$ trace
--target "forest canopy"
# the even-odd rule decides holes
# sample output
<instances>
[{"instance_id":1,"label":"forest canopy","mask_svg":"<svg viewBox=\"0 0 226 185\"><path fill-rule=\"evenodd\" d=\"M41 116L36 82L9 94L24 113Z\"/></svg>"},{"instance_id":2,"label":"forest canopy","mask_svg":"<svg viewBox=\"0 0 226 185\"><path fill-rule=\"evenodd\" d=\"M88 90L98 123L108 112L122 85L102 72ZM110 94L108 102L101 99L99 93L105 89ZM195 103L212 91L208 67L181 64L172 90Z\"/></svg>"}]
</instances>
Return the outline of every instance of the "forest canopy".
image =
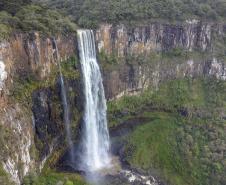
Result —
<instances>
[{"instance_id":1,"label":"forest canopy","mask_svg":"<svg viewBox=\"0 0 226 185\"><path fill-rule=\"evenodd\" d=\"M226 18L226 0L148 0L15 0L1 0L0 5L0 38L4 38L12 32L12 30L29 31L36 30L47 34L60 33L67 33L76 29L76 24L82 27L95 28L102 22L117 24L122 22L132 24L154 21L162 21L169 22L182 21L194 19L225 22Z\"/></svg>"},{"instance_id":2,"label":"forest canopy","mask_svg":"<svg viewBox=\"0 0 226 185\"><path fill-rule=\"evenodd\" d=\"M54 10L42 5L42 4L32 2L31 0L2 0L0 3L0 39L4 39L8 37L13 31L25 32L36 31L49 35L54 35L60 33L66 34L70 32L75 31L77 25L71 21L68 16L63 15L60 11Z\"/></svg>"},{"instance_id":3,"label":"forest canopy","mask_svg":"<svg viewBox=\"0 0 226 185\"><path fill-rule=\"evenodd\" d=\"M74 20L79 24L83 26L91 27L96 25L100 22L105 22L116 23L124 21L129 22L136 22L153 20L153 19L169 21L183 21L187 19L198 19L216 21L225 21L226 17L226 0L159 0L54 0L36 0L36 2L41 2L49 6L54 8L59 9L68 15L72 16Z\"/></svg>"}]
</instances>

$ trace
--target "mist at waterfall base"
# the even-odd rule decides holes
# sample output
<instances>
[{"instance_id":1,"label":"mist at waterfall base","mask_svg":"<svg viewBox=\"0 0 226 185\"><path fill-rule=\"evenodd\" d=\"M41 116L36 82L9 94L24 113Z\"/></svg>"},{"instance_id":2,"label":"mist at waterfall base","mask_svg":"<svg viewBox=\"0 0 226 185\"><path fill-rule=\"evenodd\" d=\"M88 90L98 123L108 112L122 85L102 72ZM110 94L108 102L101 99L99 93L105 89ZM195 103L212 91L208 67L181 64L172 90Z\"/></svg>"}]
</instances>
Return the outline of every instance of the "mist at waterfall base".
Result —
<instances>
[{"instance_id":1,"label":"mist at waterfall base","mask_svg":"<svg viewBox=\"0 0 226 185\"><path fill-rule=\"evenodd\" d=\"M82 129L81 145L80 162L79 167L87 173L91 174L101 170L102 169L110 166L110 153L109 155L110 147L109 134L107 124L107 109L106 102L102 80L100 69L96 57L96 53L94 35L92 30L78 30L78 36L79 52L81 68L83 84L84 101L84 111Z\"/></svg>"}]
</instances>

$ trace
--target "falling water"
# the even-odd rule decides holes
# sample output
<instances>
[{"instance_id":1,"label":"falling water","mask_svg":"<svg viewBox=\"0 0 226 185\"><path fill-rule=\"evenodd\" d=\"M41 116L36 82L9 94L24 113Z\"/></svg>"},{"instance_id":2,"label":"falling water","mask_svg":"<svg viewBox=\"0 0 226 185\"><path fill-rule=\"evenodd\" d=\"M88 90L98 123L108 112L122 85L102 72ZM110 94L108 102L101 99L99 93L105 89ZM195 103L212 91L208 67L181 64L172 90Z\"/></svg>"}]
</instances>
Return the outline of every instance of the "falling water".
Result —
<instances>
[{"instance_id":1,"label":"falling water","mask_svg":"<svg viewBox=\"0 0 226 185\"><path fill-rule=\"evenodd\" d=\"M64 120L66 131L66 137L68 144L70 148L70 160L72 164L71 165L73 166L75 158L74 155L73 144L71 131L69 115L69 107L68 105L66 92L65 87L64 81L62 73L62 71L60 63L60 58L56 41L54 38L53 40L55 47L56 56L59 68L60 76L61 94L61 99L63 104L64 116Z\"/></svg>"},{"instance_id":2,"label":"falling water","mask_svg":"<svg viewBox=\"0 0 226 185\"><path fill-rule=\"evenodd\" d=\"M106 106L106 102L100 69L96 57L95 44L93 31L89 30L78 30L79 50L81 67L83 78L85 102L85 107L83 119L84 121L82 144L84 149L82 155L82 164L83 168L87 171L95 171L100 169L109 165L110 161L109 156L109 150L110 146L109 141L109 134L107 125L106 112L107 108Z\"/></svg>"}]
</instances>

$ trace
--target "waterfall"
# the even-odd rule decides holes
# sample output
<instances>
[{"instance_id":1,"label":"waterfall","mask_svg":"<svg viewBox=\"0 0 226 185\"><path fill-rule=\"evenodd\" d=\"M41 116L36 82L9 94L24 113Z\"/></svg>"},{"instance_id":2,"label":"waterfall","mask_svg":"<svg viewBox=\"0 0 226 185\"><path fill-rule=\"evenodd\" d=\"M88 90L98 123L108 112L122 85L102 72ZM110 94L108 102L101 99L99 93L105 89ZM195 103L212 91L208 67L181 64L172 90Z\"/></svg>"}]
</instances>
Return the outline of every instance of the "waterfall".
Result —
<instances>
[{"instance_id":1,"label":"waterfall","mask_svg":"<svg viewBox=\"0 0 226 185\"><path fill-rule=\"evenodd\" d=\"M67 100L67 98L65 86L60 63L60 58L58 49L57 44L55 39L53 39L53 41L55 48L56 56L59 68L60 76L61 94L61 100L63 104L63 109L64 113L63 118L64 118L64 122L66 130L66 138L68 145L70 148L70 162L72 163L71 165L73 166L75 162L74 163L75 157L74 155L73 144L71 130L70 122L69 113L70 112Z\"/></svg>"},{"instance_id":2,"label":"waterfall","mask_svg":"<svg viewBox=\"0 0 226 185\"><path fill-rule=\"evenodd\" d=\"M82 156L82 167L87 171L95 171L107 166L110 164L109 149L110 149L109 134L107 124L106 111L107 109L105 96L100 69L96 57L95 44L93 31L89 30L78 30L78 38L80 59L83 81L85 101L84 104L84 111L83 120L84 122L82 136L82 143L83 147Z\"/></svg>"}]
</instances>

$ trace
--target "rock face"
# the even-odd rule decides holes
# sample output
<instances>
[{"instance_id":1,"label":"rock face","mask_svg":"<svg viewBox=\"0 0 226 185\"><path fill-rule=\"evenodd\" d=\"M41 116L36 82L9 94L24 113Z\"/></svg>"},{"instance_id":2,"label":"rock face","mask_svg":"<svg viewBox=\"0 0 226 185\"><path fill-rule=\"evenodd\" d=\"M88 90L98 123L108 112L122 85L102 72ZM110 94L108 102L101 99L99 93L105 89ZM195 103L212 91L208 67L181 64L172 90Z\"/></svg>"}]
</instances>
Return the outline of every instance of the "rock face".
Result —
<instances>
[{"instance_id":1,"label":"rock face","mask_svg":"<svg viewBox=\"0 0 226 185\"><path fill-rule=\"evenodd\" d=\"M33 105L32 110L34 117L35 141L35 145L39 153L38 160L40 161L39 165L39 169L41 170L46 161L51 154L54 149L60 147L66 150L66 146L64 142L66 133L65 132L65 125L63 122L63 106L61 98L61 89L59 79L54 87L50 87L33 92L32 97ZM80 117L80 113L82 109L80 102L81 97L79 92L81 88L79 81L67 79L64 79L69 109L69 117L71 126L75 128L72 132L79 131L78 124ZM75 132L72 136L76 136Z\"/></svg>"},{"instance_id":2,"label":"rock face","mask_svg":"<svg viewBox=\"0 0 226 185\"><path fill-rule=\"evenodd\" d=\"M14 182L18 184L20 183L22 178L35 166L35 161L31 153L31 148L34 143L33 139L34 135L32 125L31 112L29 112L25 109L16 104L16 105L6 108L0 112L1 120L0 119L1 136L2 138L0 143L1 147L0 157L2 164L3 168L11 177Z\"/></svg>"},{"instance_id":3,"label":"rock face","mask_svg":"<svg viewBox=\"0 0 226 185\"><path fill-rule=\"evenodd\" d=\"M4 87L4 83L7 78L7 72L5 70L5 65L1 60L0 63L0 92Z\"/></svg>"},{"instance_id":4,"label":"rock face","mask_svg":"<svg viewBox=\"0 0 226 185\"><path fill-rule=\"evenodd\" d=\"M194 20L178 25L174 25L154 23L147 26L129 27L122 25L115 26L107 24L103 24L96 32L96 40L99 53L103 53L110 57L115 56L119 62L114 65L118 66L106 69L103 67L104 82L106 97L110 100L126 95L136 94L148 87L157 88L160 82L172 79L188 77L213 76L218 79L225 80L226 68L226 61L222 58L213 57L218 49L216 44L226 36L226 27L221 24L204 23ZM193 57L192 55L185 58L182 58L176 61L172 58L166 61L160 58L156 61L152 61L150 54L155 53L161 54L176 50L177 49L190 53L195 52L200 52L208 54L210 57ZM141 55L144 59L149 57L149 62L139 62L138 60ZM130 58L131 62L128 62L128 58ZM101 61L102 64L107 61Z\"/></svg>"},{"instance_id":5,"label":"rock face","mask_svg":"<svg viewBox=\"0 0 226 185\"><path fill-rule=\"evenodd\" d=\"M46 160L46 159L53 149L58 143L58 139L61 138L64 132L60 132L64 128L61 117L62 112L60 98L61 97L57 95L61 92L57 92L57 89L52 89L52 90L48 88L49 89L44 89L35 91L33 94L33 104L32 109L34 117L35 134L35 138L37 142L36 143L36 147L39 152L40 150L40 154L39 157L42 162L40 166L40 170ZM55 110L58 106L59 110Z\"/></svg>"},{"instance_id":6,"label":"rock face","mask_svg":"<svg viewBox=\"0 0 226 185\"><path fill-rule=\"evenodd\" d=\"M63 134L62 111L59 93L57 86L50 88L42 89L39 91L33 93L33 101L27 98L27 102L16 102L11 98L14 96L13 91L14 87L17 85L15 81L23 84L24 77L33 76L39 81L46 81L52 73L53 68L57 65L56 46L57 43L61 61L75 55L76 47L74 36L62 37L57 37L55 43L53 38L42 37L37 33L31 34L18 34L11 38L7 41L0 43L0 118L0 133L1 137L0 142L1 148L0 157L3 169L9 174L11 178L16 184L20 184L24 176L30 172L37 169L41 169L44 164L46 159L54 148L57 143L57 139ZM30 107L33 103L33 108Z\"/></svg>"},{"instance_id":7,"label":"rock face","mask_svg":"<svg viewBox=\"0 0 226 185\"><path fill-rule=\"evenodd\" d=\"M51 72L51 66L57 64L55 58L56 60L56 50L55 45L52 38L41 37L38 33L34 33L30 34L20 34L16 35L9 40L4 42L0 43L0 56L1 84L3 77L5 81L5 74L2 74L1 70L5 70L8 75L7 82L6 81L7 86L4 90L6 94L9 86L13 83L14 77L19 75L22 76L27 74L32 73L39 79L43 79L48 76ZM56 38L57 45L60 53L61 59L65 59L69 57L74 55L76 50L75 37L71 35L67 37L60 37Z\"/></svg>"},{"instance_id":8,"label":"rock face","mask_svg":"<svg viewBox=\"0 0 226 185\"><path fill-rule=\"evenodd\" d=\"M167 63L164 61L160 61L156 63L148 65L137 65L139 64L132 65L124 63L120 64L118 68L111 71L108 70L103 72L104 76L104 83L106 96L108 100L115 99L119 98L125 95L134 95L142 91L146 88L149 87L157 89L160 83L169 80L184 78L213 77L222 80L226 80L226 61L220 60L215 58L208 60L196 60L190 59L185 61L177 62L171 61Z\"/></svg>"},{"instance_id":9,"label":"rock face","mask_svg":"<svg viewBox=\"0 0 226 185\"><path fill-rule=\"evenodd\" d=\"M98 49L99 51L103 50L105 53L110 54L114 53L119 57L135 54L148 53L151 51L166 51L170 50L174 48L179 48L190 51L196 50L203 51L210 51L213 49L215 40L214 41L214 37L221 38L226 32L226 28L223 24L204 23L194 20L192 21L187 21L186 23L174 25L157 23L153 23L149 25L145 26L133 27L126 27L124 24L115 26L107 24L103 24L96 32L96 37Z\"/></svg>"}]
</instances>

